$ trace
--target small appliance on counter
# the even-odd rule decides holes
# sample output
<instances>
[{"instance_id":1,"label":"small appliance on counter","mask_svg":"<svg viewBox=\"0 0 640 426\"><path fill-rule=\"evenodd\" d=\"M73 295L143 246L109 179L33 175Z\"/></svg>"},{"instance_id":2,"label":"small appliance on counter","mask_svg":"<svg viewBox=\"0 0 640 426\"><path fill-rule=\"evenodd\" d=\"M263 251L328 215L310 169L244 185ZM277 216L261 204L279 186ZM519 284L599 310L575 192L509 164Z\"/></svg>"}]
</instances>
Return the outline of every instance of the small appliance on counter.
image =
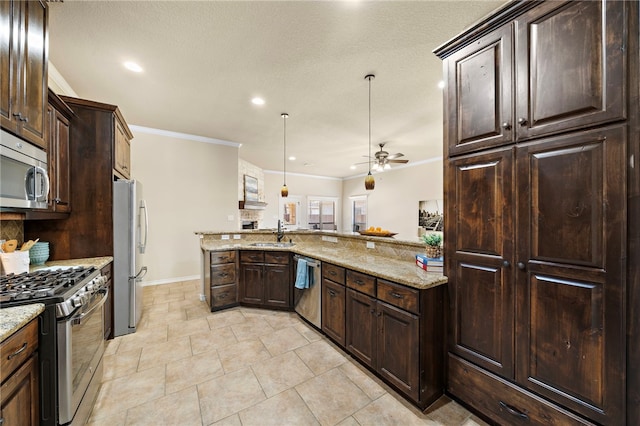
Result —
<instances>
[{"instance_id":1,"label":"small appliance on counter","mask_svg":"<svg viewBox=\"0 0 640 426\"><path fill-rule=\"evenodd\" d=\"M148 234L148 216L146 203L142 196L142 186L140 182L135 180L115 180L113 188L113 223L114 245L113 279L114 299L114 337L135 332L142 315L142 281L147 272L147 267L143 265L143 256L146 246Z\"/></svg>"}]
</instances>

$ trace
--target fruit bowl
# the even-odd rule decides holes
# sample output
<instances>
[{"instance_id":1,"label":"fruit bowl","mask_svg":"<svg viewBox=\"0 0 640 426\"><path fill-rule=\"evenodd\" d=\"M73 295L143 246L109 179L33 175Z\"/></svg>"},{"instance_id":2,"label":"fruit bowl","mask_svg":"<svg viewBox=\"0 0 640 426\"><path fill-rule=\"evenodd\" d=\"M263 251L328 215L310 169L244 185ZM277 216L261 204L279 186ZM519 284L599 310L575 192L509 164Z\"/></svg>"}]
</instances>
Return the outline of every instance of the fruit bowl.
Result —
<instances>
[{"instance_id":1,"label":"fruit bowl","mask_svg":"<svg viewBox=\"0 0 640 426\"><path fill-rule=\"evenodd\" d=\"M357 231L360 235L369 236L390 237L391 237L398 234L396 233L395 233L383 230L379 231L371 230L365 230L363 231Z\"/></svg>"}]
</instances>

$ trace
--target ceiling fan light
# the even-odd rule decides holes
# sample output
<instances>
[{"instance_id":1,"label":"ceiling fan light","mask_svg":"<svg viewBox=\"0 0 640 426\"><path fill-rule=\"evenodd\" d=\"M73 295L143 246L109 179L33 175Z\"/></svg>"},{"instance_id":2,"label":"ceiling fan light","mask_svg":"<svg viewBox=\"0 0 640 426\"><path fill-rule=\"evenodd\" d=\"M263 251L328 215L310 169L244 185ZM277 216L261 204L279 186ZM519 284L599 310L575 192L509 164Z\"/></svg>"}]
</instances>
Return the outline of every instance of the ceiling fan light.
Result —
<instances>
[{"instance_id":1,"label":"ceiling fan light","mask_svg":"<svg viewBox=\"0 0 640 426\"><path fill-rule=\"evenodd\" d=\"M383 168L385 170L389 170L391 167L389 163L386 163Z\"/></svg>"},{"instance_id":2,"label":"ceiling fan light","mask_svg":"<svg viewBox=\"0 0 640 426\"><path fill-rule=\"evenodd\" d=\"M369 171L369 172L365 178L365 189L368 190L373 190L375 187L375 180L372 174L371 175L371 171Z\"/></svg>"}]
</instances>

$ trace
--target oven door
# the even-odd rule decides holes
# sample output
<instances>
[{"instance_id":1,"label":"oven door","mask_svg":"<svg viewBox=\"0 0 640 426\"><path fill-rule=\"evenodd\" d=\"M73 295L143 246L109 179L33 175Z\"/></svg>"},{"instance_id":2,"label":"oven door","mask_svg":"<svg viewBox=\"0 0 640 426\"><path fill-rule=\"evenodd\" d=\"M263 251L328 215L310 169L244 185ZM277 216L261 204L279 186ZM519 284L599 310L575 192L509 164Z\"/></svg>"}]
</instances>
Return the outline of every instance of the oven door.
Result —
<instances>
[{"instance_id":1,"label":"oven door","mask_svg":"<svg viewBox=\"0 0 640 426\"><path fill-rule=\"evenodd\" d=\"M59 424L65 424L72 421L82 402L93 404L94 395L88 395L87 389L94 388L97 392L97 386L101 381L101 362L105 347L104 338L104 305L108 295L108 290L102 290L93 296L93 300L85 307L76 311L69 317L58 320L58 378L59 400Z\"/></svg>"}]
</instances>

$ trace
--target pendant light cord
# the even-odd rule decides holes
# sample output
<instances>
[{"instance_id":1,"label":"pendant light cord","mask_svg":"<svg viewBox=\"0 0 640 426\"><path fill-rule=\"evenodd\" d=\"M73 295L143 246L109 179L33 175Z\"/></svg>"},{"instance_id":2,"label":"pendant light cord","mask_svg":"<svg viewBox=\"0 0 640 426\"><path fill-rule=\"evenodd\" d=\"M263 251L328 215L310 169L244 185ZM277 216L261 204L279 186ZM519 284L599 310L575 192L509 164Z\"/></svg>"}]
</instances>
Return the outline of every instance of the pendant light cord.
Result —
<instances>
[{"instance_id":1,"label":"pendant light cord","mask_svg":"<svg viewBox=\"0 0 640 426\"><path fill-rule=\"evenodd\" d=\"M283 140L284 142L283 147L284 145L283 154L283 183L285 187L286 185L286 119L289 115L285 113L282 113L281 115L283 119Z\"/></svg>"},{"instance_id":2,"label":"pendant light cord","mask_svg":"<svg viewBox=\"0 0 640 426\"><path fill-rule=\"evenodd\" d=\"M371 78L374 77L370 75L368 76L369 88L369 100L368 104L369 116L368 122L369 128L369 139L368 148L369 152L368 156L369 164L369 172L371 172Z\"/></svg>"}]
</instances>

